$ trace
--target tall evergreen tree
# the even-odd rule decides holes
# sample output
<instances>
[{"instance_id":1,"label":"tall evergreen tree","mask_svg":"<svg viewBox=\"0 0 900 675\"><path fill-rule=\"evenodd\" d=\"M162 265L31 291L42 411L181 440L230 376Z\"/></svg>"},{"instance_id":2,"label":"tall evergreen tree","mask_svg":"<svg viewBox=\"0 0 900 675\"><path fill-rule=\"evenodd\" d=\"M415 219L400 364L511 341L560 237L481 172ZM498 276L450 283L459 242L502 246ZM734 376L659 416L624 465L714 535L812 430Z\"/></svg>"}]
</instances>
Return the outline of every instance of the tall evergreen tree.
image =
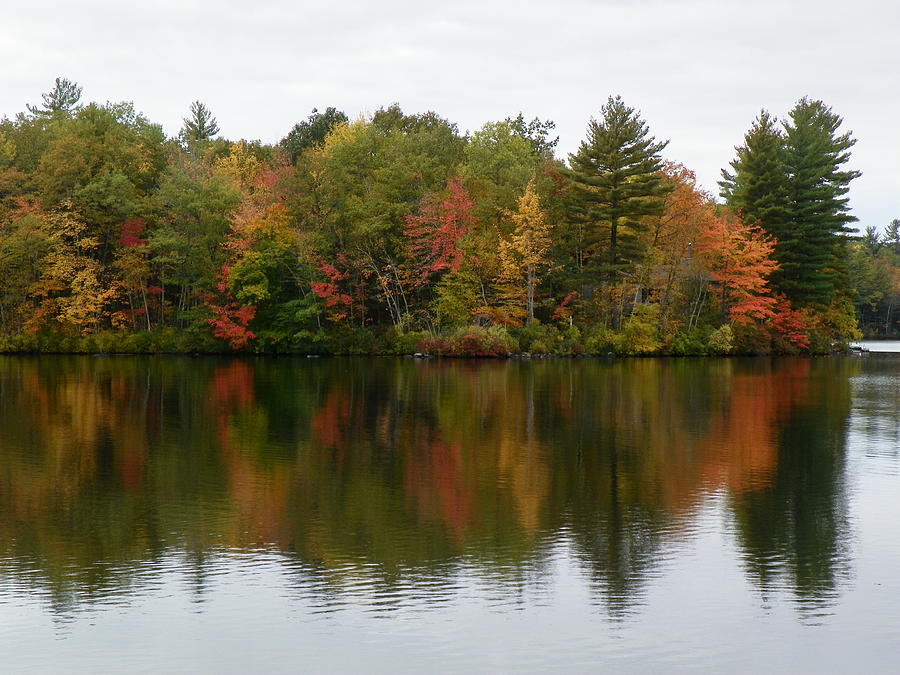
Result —
<instances>
[{"instance_id":1,"label":"tall evergreen tree","mask_svg":"<svg viewBox=\"0 0 900 675\"><path fill-rule=\"evenodd\" d=\"M894 219L887 225L883 241L886 247L891 251L900 255L900 219Z\"/></svg>"},{"instance_id":2,"label":"tall evergreen tree","mask_svg":"<svg viewBox=\"0 0 900 675\"><path fill-rule=\"evenodd\" d=\"M849 159L849 150L855 142L850 133L836 134L842 120L821 102L803 98L795 106L781 129L766 111L762 111L745 136L743 145L736 147L736 158L730 163L734 173L722 170L721 193L727 204L740 212L745 222L758 225L777 239L775 257L781 267L771 277L772 285L798 305L828 304L837 292L847 287L844 271L847 225L857 219L848 213L846 196L850 181L860 175L858 171L848 171L841 168Z\"/></svg>"},{"instance_id":3,"label":"tall evergreen tree","mask_svg":"<svg viewBox=\"0 0 900 675\"><path fill-rule=\"evenodd\" d=\"M586 221L590 248L587 269L593 268L608 280L638 260L640 253L640 232L644 229L643 216L660 214L664 204L664 196L671 189L661 176L662 161L659 153L666 147L669 141L657 142L637 110L628 106L618 96L609 98L601 110L601 119L591 119L588 128L588 139L582 142L577 152L569 156L570 176L582 205L581 212Z\"/></svg>"},{"instance_id":4,"label":"tall evergreen tree","mask_svg":"<svg viewBox=\"0 0 900 675\"><path fill-rule=\"evenodd\" d=\"M786 161L785 137L776 119L763 109L745 135L743 145L735 147L736 157L730 164L734 173L722 170L723 180L719 182L720 192L726 203L740 213L745 223L760 226L781 241L789 229L789 179Z\"/></svg>"},{"instance_id":5,"label":"tall evergreen tree","mask_svg":"<svg viewBox=\"0 0 900 675\"><path fill-rule=\"evenodd\" d=\"M82 87L66 78L56 77L54 87L50 92L42 94L43 103L41 107L29 105L25 106L33 116L48 118L63 114L70 114L76 110L82 93Z\"/></svg>"},{"instance_id":6,"label":"tall evergreen tree","mask_svg":"<svg viewBox=\"0 0 900 675\"><path fill-rule=\"evenodd\" d=\"M858 171L841 169L850 157L849 151L856 141L849 132L837 135L842 119L820 100L812 101L804 97L792 109L786 122L786 161L790 179L790 227L780 238L776 254L782 268L775 279L780 288L801 304L828 304L837 292L847 289L845 270L848 224L858 219L849 214L847 194L850 182L862 174Z\"/></svg>"},{"instance_id":7,"label":"tall evergreen tree","mask_svg":"<svg viewBox=\"0 0 900 675\"><path fill-rule=\"evenodd\" d=\"M184 143L189 146L212 139L220 130L216 119L206 105L199 101L194 101L190 107L191 116L183 120L184 124L180 133L180 137Z\"/></svg>"}]
</instances>

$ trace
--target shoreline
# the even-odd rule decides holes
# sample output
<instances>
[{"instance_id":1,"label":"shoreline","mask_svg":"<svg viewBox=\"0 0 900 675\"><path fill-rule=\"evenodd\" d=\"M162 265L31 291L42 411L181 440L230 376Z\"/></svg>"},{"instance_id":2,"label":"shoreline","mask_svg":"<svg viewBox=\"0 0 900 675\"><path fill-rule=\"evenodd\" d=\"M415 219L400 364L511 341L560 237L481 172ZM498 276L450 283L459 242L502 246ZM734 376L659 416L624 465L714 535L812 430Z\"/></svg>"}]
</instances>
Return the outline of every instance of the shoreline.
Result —
<instances>
[{"instance_id":1,"label":"shoreline","mask_svg":"<svg viewBox=\"0 0 900 675\"><path fill-rule=\"evenodd\" d=\"M525 352L505 355L440 355L421 353L323 353L293 352L266 352L170 351L37 351L33 350L11 351L0 350L0 357L11 356L89 356L93 357L142 356L252 358L304 358L308 359L363 358L382 359L386 358L409 359L420 361L446 360L453 361L534 361L557 360L611 360L634 359L717 359L771 357L866 356L870 354L900 354L900 350L876 350L848 348L829 352L741 352L721 354L678 354L668 353L622 354L611 353L601 354L533 354Z\"/></svg>"},{"instance_id":2,"label":"shoreline","mask_svg":"<svg viewBox=\"0 0 900 675\"><path fill-rule=\"evenodd\" d=\"M95 355L268 356L285 356L307 358L360 356L429 359L482 359L533 360L587 358L591 359L765 356L864 355L872 352L881 353L900 352L900 339L822 340L803 347L771 341L731 342L721 345L705 340L686 343L675 340L638 343L616 336L600 341L578 335L569 337L558 331L547 333L551 339L539 340L522 333L491 330L464 332L462 337L429 337L422 333L392 335L369 332L355 336L336 332L320 340L285 343L263 339L249 344L241 349L232 349L220 341L188 331L177 331L130 333L98 333L85 335L41 334L0 336L0 355Z\"/></svg>"}]
</instances>

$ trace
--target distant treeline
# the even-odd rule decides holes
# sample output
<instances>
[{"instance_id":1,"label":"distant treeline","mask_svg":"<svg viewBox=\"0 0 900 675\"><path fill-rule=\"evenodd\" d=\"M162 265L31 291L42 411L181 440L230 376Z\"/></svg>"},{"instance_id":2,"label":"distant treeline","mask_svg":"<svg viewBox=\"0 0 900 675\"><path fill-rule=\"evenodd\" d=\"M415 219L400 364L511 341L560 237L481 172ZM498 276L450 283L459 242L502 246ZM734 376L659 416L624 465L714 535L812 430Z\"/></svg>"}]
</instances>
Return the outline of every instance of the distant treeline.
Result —
<instances>
[{"instance_id":1,"label":"distant treeline","mask_svg":"<svg viewBox=\"0 0 900 675\"><path fill-rule=\"evenodd\" d=\"M194 102L177 138L171 138L127 103L84 104L78 84L59 78L40 103L0 123L0 351L202 351L502 355L517 352L572 354L706 354L829 351L861 335L900 333L900 221L855 237L845 193L858 172L845 169L854 140L824 103L803 98L782 121L763 111L752 124L722 180L720 203L699 187L691 170L660 158L667 142L655 139L638 111L612 96L588 124L586 138L565 163L555 156L554 123L518 114L465 135L436 113L406 114L396 104L354 121L336 109L314 110L276 145L221 139L216 118L202 102Z\"/></svg>"}]
</instances>

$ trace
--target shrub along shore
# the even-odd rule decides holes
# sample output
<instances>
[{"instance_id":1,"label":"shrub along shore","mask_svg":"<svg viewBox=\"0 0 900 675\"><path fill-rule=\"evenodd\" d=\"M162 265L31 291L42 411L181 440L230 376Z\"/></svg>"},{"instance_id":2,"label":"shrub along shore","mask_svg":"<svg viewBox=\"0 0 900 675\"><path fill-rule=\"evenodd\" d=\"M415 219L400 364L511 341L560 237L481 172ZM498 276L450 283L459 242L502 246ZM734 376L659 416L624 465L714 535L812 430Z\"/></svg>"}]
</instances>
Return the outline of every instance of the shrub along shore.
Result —
<instances>
[{"instance_id":1,"label":"shrub along shore","mask_svg":"<svg viewBox=\"0 0 900 675\"><path fill-rule=\"evenodd\" d=\"M466 326L443 335L435 335L428 332L361 329L323 334L320 340L303 343L281 341L257 340L240 350L235 350L210 335L170 329L129 333L108 331L84 335L67 335L59 333L20 334L0 337L0 354L148 354L349 355L392 356L410 355L459 358L480 357L507 358L521 356L531 357L632 356L710 356L778 354L826 354L847 351L848 342L834 342L830 330L813 334L810 344L803 350L786 341L774 341L771 333L736 331L728 325L716 329L700 328L676 334L668 344L660 341L649 324L634 321L618 332L603 328L585 333L575 325L562 328L534 323L518 328Z\"/></svg>"}]
</instances>

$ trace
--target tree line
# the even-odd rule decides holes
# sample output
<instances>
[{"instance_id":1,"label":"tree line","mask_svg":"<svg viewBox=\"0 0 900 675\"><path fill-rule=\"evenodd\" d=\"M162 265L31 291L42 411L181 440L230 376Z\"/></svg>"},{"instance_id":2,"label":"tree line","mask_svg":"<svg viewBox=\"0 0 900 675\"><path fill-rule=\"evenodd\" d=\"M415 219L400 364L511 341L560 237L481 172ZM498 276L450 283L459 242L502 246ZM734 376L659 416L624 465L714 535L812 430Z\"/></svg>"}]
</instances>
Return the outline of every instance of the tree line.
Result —
<instances>
[{"instance_id":1,"label":"tree line","mask_svg":"<svg viewBox=\"0 0 900 675\"><path fill-rule=\"evenodd\" d=\"M60 78L41 102L0 123L0 349L48 351L213 351L500 355L514 353L597 354L823 352L866 333L892 334L900 327L894 307L900 292L900 240L896 224L856 237L845 193L858 172L846 168L854 138L840 129L843 120L822 102L802 98L782 121L763 111L748 131L721 183L721 202L701 188L688 168L661 158L668 141L656 140L640 113L617 96L607 99L576 152L563 161L555 155L554 122L515 115L466 134L434 112L408 114L395 104L354 120L333 107L313 111L275 144L224 139L212 111L196 100L174 139L127 103L81 103L81 86Z\"/></svg>"}]
</instances>

